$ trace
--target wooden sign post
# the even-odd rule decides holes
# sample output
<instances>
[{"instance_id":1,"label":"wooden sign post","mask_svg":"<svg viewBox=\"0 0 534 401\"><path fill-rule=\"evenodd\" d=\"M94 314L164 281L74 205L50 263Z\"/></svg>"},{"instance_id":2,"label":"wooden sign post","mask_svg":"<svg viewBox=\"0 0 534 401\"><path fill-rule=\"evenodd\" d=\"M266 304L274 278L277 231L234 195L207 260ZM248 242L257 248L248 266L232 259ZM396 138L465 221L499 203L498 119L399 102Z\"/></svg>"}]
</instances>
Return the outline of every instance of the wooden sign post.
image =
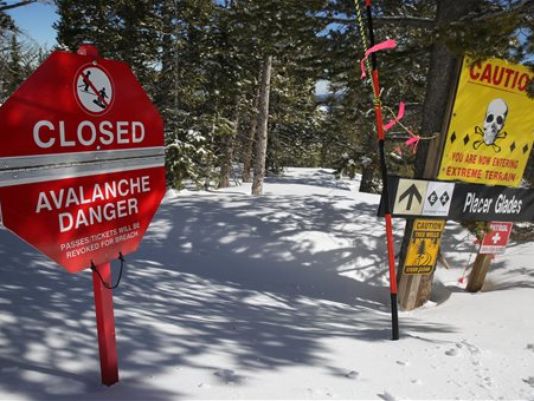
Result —
<instances>
[{"instance_id":1,"label":"wooden sign post","mask_svg":"<svg viewBox=\"0 0 534 401\"><path fill-rule=\"evenodd\" d=\"M510 237L512 230L513 223L509 222L492 222L490 225L490 231L485 234L481 242L479 252L476 258L471 272L468 279L466 290L470 292L477 292L481 290L484 284L485 278L492 260L493 260L495 255L504 253ZM534 218L534 212L531 219Z\"/></svg>"}]
</instances>

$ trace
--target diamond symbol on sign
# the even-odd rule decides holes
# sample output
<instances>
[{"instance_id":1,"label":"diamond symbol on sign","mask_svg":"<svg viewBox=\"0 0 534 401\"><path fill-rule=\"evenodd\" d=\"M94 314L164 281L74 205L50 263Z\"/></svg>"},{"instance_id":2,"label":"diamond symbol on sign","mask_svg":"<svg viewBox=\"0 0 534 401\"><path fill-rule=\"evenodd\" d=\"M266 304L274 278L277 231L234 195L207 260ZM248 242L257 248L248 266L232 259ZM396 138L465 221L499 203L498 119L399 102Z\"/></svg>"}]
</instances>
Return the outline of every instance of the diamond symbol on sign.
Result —
<instances>
[{"instance_id":1,"label":"diamond symbol on sign","mask_svg":"<svg viewBox=\"0 0 534 401\"><path fill-rule=\"evenodd\" d=\"M443 206L444 206L449 202L450 198L450 197L447 192L444 192L440 198L440 201Z\"/></svg>"},{"instance_id":2,"label":"diamond symbol on sign","mask_svg":"<svg viewBox=\"0 0 534 401\"><path fill-rule=\"evenodd\" d=\"M453 143L454 143L457 138L456 134L457 133L453 132L450 138L450 142Z\"/></svg>"},{"instance_id":3,"label":"diamond symbol on sign","mask_svg":"<svg viewBox=\"0 0 534 401\"><path fill-rule=\"evenodd\" d=\"M437 201L438 200L438 196L436 192L434 190L429 196L428 198L427 198L431 206L435 206L434 205Z\"/></svg>"},{"instance_id":4,"label":"diamond symbol on sign","mask_svg":"<svg viewBox=\"0 0 534 401\"><path fill-rule=\"evenodd\" d=\"M526 154L528 152L529 148L528 144L527 146L526 144L523 148L523 153Z\"/></svg>"},{"instance_id":5,"label":"diamond symbol on sign","mask_svg":"<svg viewBox=\"0 0 534 401\"><path fill-rule=\"evenodd\" d=\"M467 145L469 143L470 139L469 135L467 133L465 137L464 136L464 140L463 140L465 145Z\"/></svg>"},{"instance_id":6,"label":"diamond symbol on sign","mask_svg":"<svg viewBox=\"0 0 534 401\"><path fill-rule=\"evenodd\" d=\"M512 143L510 147L510 150L513 152L516 148L516 146L515 141L513 142Z\"/></svg>"}]
</instances>

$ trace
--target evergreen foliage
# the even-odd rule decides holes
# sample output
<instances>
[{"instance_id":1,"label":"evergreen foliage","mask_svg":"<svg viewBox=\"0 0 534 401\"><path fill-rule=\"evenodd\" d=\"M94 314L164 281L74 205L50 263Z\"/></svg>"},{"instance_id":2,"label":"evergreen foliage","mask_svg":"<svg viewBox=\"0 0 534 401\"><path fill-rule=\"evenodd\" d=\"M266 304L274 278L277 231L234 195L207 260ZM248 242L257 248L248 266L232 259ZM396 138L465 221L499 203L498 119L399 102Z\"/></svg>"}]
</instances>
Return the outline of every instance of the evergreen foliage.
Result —
<instances>
[{"instance_id":1,"label":"evergreen foliage","mask_svg":"<svg viewBox=\"0 0 534 401\"><path fill-rule=\"evenodd\" d=\"M322 1L315 0L304 2L294 0L281 2L247 1L221 1L201 0L193 2L180 0L140 1L125 0L112 2L81 0L57 0L60 19L56 25L60 45L73 51L84 41L93 42L103 56L123 59L129 63L161 111L166 123L166 138L168 149L169 183L180 186L185 178L195 180L210 170L209 177L216 177L219 185L229 178L232 163L237 162L245 149L251 122L256 118L254 105L258 87L258 73L262 56L270 53L275 59L273 69L273 107L269 123L274 136L268 152L270 168L278 171L285 163L296 164L301 157L313 160L305 149L317 147L311 141L319 127L313 89L316 76L315 66L319 57L316 35L325 23L314 16L321 10ZM211 155L201 166L183 164L194 159L190 156L191 146L202 153ZM301 148L294 155L285 153L293 142ZM192 140L191 132L198 132L204 140Z\"/></svg>"},{"instance_id":2,"label":"evergreen foliage","mask_svg":"<svg viewBox=\"0 0 534 401\"><path fill-rule=\"evenodd\" d=\"M339 174L363 173L361 190L376 192L379 188L373 113L369 87L359 77L357 62L363 52L352 1L345 0L271 1L249 0L165 0L149 1L55 0L60 18L57 23L58 41L62 47L74 50L85 40L95 43L103 56L127 61L162 113L165 120L169 176L169 184L182 188L184 180L191 180L199 185L226 186L229 182L233 164L241 162L248 166L258 127L258 98L262 61L268 55L273 58L268 126L267 171L278 174L286 165L334 167ZM432 135L424 121L429 84L428 77L432 51L437 46L444 46L455 55L469 53L479 57L505 57L518 61L533 53L534 7L529 0L465 0L466 14L444 24L436 24L439 9L451 7L445 0L374 0L373 13L377 42L391 36L399 41L397 50L379 55L386 119L392 118L401 99L407 103L407 114L403 123L422 136ZM400 142L388 142L388 162L391 170L403 175L414 174L415 155ZM313 88L319 78L329 81L330 93L317 99ZM398 125L389 136L401 136L406 133ZM420 146L422 155L426 146Z\"/></svg>"},{"instance_id":3,"label":"evergreen foliage","mask_svg":"<svg viewBox=\"0 0 534 401\"><path fill-rule=\"evenodd\" d=\"M23 3L15 3L8 5L4 2L0 1L0 105L4 103L7 99L30 74L43 59L45 51L29 43L20 40L19 32L12 18L3 11L3 9L12 8L17 4Z\"/></svg>"}]
</instances>

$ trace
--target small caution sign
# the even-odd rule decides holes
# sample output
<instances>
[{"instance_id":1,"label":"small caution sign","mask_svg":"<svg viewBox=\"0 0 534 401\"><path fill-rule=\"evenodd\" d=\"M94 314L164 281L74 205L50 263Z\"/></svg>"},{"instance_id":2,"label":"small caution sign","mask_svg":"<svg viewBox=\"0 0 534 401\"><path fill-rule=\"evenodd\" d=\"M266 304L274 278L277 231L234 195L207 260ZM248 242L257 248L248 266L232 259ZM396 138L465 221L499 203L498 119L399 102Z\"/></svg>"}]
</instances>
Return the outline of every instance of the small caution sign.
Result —
<instances>
[{"instance_id":1,"label":"small caution sign","mask_svg":"<svg viewBox=\"0 0 534 401\"><path fill-rule=\"evenodd\" d=\"M414 227L408 249L403 273L410 275L426 275L431 274L436 264L440 243L442 233L445 225L445 221L439 220L416 219L414 222Z\"/></svg>"}]
</instances>

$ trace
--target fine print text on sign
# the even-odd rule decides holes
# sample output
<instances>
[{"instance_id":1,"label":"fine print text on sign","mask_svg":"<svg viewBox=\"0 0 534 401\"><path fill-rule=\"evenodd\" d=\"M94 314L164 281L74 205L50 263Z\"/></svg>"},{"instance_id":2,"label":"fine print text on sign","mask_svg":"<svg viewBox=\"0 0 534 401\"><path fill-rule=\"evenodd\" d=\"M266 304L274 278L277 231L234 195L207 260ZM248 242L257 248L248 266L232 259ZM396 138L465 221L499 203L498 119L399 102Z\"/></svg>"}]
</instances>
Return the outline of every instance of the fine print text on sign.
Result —
<instances>
[{"instance_id":1,"label":"fine print text on sign","mask_svg":"<svg viewBox=\"0 0 534 401\"><path fill-rule=\"evenodd\" d=\"M470 220L493 221L508 221L517 222L534 220L534 190L518 189L499 186L491 186L463 183L449 183L437 181L415 180L389 176L389 183L393 196L390 197L390 206L394 216L401 217L441 217L449 220L462 221ZM439 208L439 212L424 207L425 202L440 204L439 198L443 196L443 202L447 207ZM380 217L384 215L383 198L379 210ZM435 188L442 188L436 192ZM440 197L438 192L443 193ZM411 205L409 202L411 196Z\"/></svg>"},{"instance_id":2,"label":"fine print text on sign","mask_svg":"<svg viewBox=\"0 0 534 401\"><path fill-rule=\"evenodd\" d=\"M467 57L464 60L442 158L438 179L451 181L455 180L474 183L515 187L519 186L534 143L534 113L526 111L534 109L534 100L527 96L527 86L534 77L534 73L526 67L495 59L477 62Z\"/></svg>"}]
</instances>

